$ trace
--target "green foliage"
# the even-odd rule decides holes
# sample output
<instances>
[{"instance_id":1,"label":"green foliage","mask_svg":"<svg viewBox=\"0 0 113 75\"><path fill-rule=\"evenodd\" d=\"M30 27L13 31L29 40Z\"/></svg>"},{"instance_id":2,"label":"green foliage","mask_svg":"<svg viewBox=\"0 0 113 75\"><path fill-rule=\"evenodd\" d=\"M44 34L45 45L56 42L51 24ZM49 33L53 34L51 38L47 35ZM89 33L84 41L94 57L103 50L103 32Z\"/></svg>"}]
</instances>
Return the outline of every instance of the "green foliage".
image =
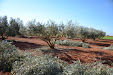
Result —
<instances>
[{"instance_id":1,"label":"green foliage","mask_svg":"<svg viewBox=\"0 0 113 75\"><path fill-rule=\"evenodd\" d=\"M87 30L90 30L86 27L80 26L77 28L77 35L82 41L83 42L87 41L85 40L88 39L89 31Z\"/></svg>"},{"instance_id":2,"label":"green foliage","mask_svg":"<svg viewBox=\"0 0 113 75\"><path fill-rule=\"evenodd\" d=\"M18 75L60 75L61 74L63 70L62 67L63 67L62 64L58 63L61 62L63 62L57 58L52 58L52 56L48 55L34 56L31 55L27 53L26 57L22 60L24 61L17 61L13 64L13 68L12 73Z\"/></svg>"},{"instance_id":3,"label":"green foliage","mask_svg":"<svg viewBox=\"0 0 113 75\"><path fill-rule=\"evenodd\" d=\"M59 33L57 24L55 24L55 22L51 20L49 21L48 21L46 25L47 25L46 32L49 32L47 33L51 34L55 36Z\"/></svg>"},{"instance_id":4,"label":"green foliage","mask_svg":"<svg viewBox=\"0 0 113 75\"><path fill-rule=\"evenodd\" d=\"M0 43L0 71L10 71L12 69L12 65L14 61L18 59L19 55L17 50L16 50L15 46L10 44L10 43L3 41L1 42Z\"/></svg>"},{"instance_id":5,"label":"green foliage","mask_svg":"<svg viewBox=\"0 0 113 75\"><path fill-rule=\"evenodd\" d=\"M65 31L66 35L70 38L72 38L76 37L76 29L74 28L76 28L72 22L73 21L69 21L66 27L65 26Z\"/></svg>"},{"instance_id":6,"label":"green foliage","mask_svg":"<svg viewBox=\"0 0 113 75\"><path fill-rule=\"evenodd\" d=\"M105 66L101 63L103 62L96 61L95 63L91 64L87 63L85 64L81 64L81 62L80 61L76 61L72 64L69 64L64 61L61 60L55 57L54 59L53 57L49 55L33 56L30 54L26 53L25 58L24 57L22 61L16 61L13 65L12 74L21 75L112 75L113 73L113 68L107 67L109 66Z\"/></svg>"},{"instance_id":7,"label":"green foliage","mask_svg":"<svg viewBox=\"0 0 113 75\"><path fill-rule=\"evenodd\" d=\"M82 41L83 42L84 42L88 39L94 39L92 40L99 39L105 36L106 33L101 30L97 30L93 28L83 27L85 26L78 26L78 23L75 23L75 24L71 22L73 21L69 21L67 25L64 30L65 30L64 34L65 32L67 36L71 38L79 37Z\"/></svg>"},{"instance_id":8,"label":"green foliage","mask_svg":"<svg viewBox=\"0 0 113 75\"><path fill-rule=\"evenodd\" d=\"M72 64L71 64L65 68L64 72L63 70L64 75L112 75L113 73L113 68L107 67L109 66L105 66L102 64L103 63L98 61L92 64L87 63L85 64L81 64L80 61L77 61L75 62Z\"/></svg>"},{"instance_id":9,"label":"green foliage","mask_svg":"<svg viewBox=\"0 0 113 75\"><path fill-rule=\"evenodd\" d=\"M46 30L46 29L45 25L39 22L37 24L37 28L38 34L43 34Z\"/></svg>"},{"instance_id":10,"label":"green foliage","mask_svg":"<svg viewBox=\"0 0 113 75\"><path fill-rule=\"evenodd\" d=\"M5 17L0 17L0 36L2 36L2 40L4 40L7 32L8 27L7 16L3 16Z\"/></svg>"},{"instance_id":11,"label":"green foliage","mask_svg":"<svg viewBox=\"0 0 113 75\"><path fill-rule=\"evenodd\" d=\"M55 45L55 42L63 37L61 36L63 35L58 35L54 36L54 34L49 32L44 32L46 33L42 33L37 36L42 40L46 42L51 49L54 49Z\"/></svg>"},{"instance_id":12,"label":"green foliage","mask_svg":"<svg viewBox=\"0 0 113 75\"><path fill-rule=\"evenodd\" d=\"M15 19L11 18L9 23L8 25L7 16L3 16L5 17L0 17L0 36L2 36L2 40L5 40L8 36L12 36L21 35L19 32L20 26L21 24L20 19Z\"/></svg>"},{"instance_id":13,"label":"green foliage","mask_svg":"<svg viewBox=\"0 0 113 75\"><path fill-rule=\"evenodd\" d=\"M89 48L91 47L87 44L82 42L77 41L73 41L63 40L64 41L59 40L55 42L57 43L55 44L60 45L71 46L80 47Z\"/></svg>"},{"instance_id":14,"label":"green foliage","mask_svg":"<svg viewBox=\"0 0 113 75\"><path fill-rule=\"evenodd\" d=\"M108 50L113 50L113 45L112 44L108 47L104 47L103 49Z\"/></svg>"},{"instance_id":15,"label":"green foliage","mask_svg":"<svg viewBox=\"0 0 113 75\"><path fill-rule=\"evenodd\" d=\"M66 36L65 27L66 26L62 23L60 23L60 26L59 24L58 29L59 33L63 35L64 36Z\"/></svg>"},{"instance_id":16,"label":"green foliage","mask_svg":"<svg viewBox=\"0 0 113 75\"><path fill-rule=\"evenodd\" d=\"M19 18L15 19L11 18L10 20L9 29L9 33L6 35L11 36L21 35L20 31L19 33L20 27L22 24L22 22Z\"/></svg>"},{"instance_id":17,"label":"green foliage","mask_svg":"<svg viewBox=\"0 0 113 75\"><path fill-rule=\"evenodd\" d=\"M113 40L113 37L111 36L106 36L100 39L108 39Z\"/></svg>"},{"instance_id":18,"label":"green foliage","mask_svg":"<svg viewBox=\"0 0 113 75\"><path fill-rule=\"evenodd\" d=\"M33 21L30 21L27 23L28 27L28 31L29 35L37 35L37 31L38 33L36 25L36 20L31 20Z\"/></svg>"},{"instance_id":19,"label":"green foliage","mask_svg":"<svg viewBox=\"0 0 113 75\"><path fill-rule=\"evenodd\" d=\"M51 49L54 49L55 44L56 40L58 40L62 38L62 36L58 31L58 27L55 23L55 22L50 20L49 22L48 20L47 26L43 32L41 34L41 31L38 35L38 37L42 40L46 42ZM59 34L58 35L58 33L59 33Z\"/></svg>"},{"instance_id":20,"label":"green foliage","mask_svg":"<svg viewBox=\"0 0 113 75\"><path fill-rule=\"evenodd\" d=\"M19 33L23 36L30 34L28 32L28 31L27 27L22 24L21 23Z\"/></svg>"},{"instance_id":21,"label":"green foliage","mask_svg":"<svg viewBox=\"0 0 113 75\"><path fill-rule=\"evenodd\" d=\"M29 21L27 25L28 25L28 34L31 35L35 35L35 36L39 34L41 34L45 32L45 27L42 23L38 22L37 24L36 20L31 20L33 21Z\"/></svg>"}]
</instances>

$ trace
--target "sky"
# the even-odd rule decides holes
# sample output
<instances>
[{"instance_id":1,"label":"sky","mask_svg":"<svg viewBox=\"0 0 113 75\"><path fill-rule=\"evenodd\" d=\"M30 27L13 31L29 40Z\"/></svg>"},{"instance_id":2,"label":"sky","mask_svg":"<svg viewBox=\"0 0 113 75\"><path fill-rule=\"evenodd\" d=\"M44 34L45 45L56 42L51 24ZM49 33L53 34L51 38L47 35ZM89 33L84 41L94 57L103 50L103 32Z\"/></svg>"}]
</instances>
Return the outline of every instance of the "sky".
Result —
<instances>
[{"instance_id":1,"label":"sky","mask_svg":"<svg viewBox=\"0 0 113 75\"><path fill-rule=\"evenodd\" d=\"M52 20L56 22L56 23L60 23L61 22L66 23L71 20L74 22L78 22L80 26L81 25L87 27L91 27L97 29L99 29L105 31L107 35L109 35L113 36L113 0L0 0L0 16L8 16L9 19L10 17L17 18L21 18L19 19L23 20L24 24L33 19L35 19L40 22L45 23L49 20Z\"/></svg>"}]
</instances>

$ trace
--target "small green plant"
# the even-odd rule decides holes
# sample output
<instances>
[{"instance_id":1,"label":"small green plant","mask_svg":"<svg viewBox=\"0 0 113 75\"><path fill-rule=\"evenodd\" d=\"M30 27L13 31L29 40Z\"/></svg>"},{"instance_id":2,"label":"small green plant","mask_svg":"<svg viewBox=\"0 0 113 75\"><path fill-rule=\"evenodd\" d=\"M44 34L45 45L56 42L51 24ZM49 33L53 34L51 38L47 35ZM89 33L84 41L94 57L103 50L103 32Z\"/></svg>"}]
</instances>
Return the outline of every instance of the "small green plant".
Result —
<instances>
[{"instance_id":1,"label":"small green plant","mask_svg":"<svg viewBox=\"0 0 113 75\"><path fill-rule=\"evenodd\" d=\"M32 54L27 53L25 59L24 57L23 61L16 61L13 65L13 67L12 74L21 75L61 75L63 71L63 67L62 64L58 63L61 62L63 62L57 58L53 58L52 56L48 55L34 56L30 55Z\"/></svg>"},{"instance_id":2,"label":"small green plant","mask_svg":"<svg viewBox=\"0 0 113 75\"><path fill-rule=\"evenodd\" d=\"M104 47L103 49L108 50L113 50L113 45L112 44L108 47Z\"/></svg>"},{"instance_id":3,"label":"small green plant","mask_svg":"<svg viewBox=\"0 0 113 75\"><path fill-rule=\"evenodd\" d=\"M97 61L95 63L91 64L90 63L82 64L79 60L74 62L75 63L70 64L66 63L66 62L59 59L60 58L53 57L50 55L33 56L31 54L27 53L23 56L25 56L22 61L15 61L14 65L13 63L13 68L11 72L12 74L19 75L112 75L113 73L113 68L108 67L110 66L105 66L101 63L103 62Z\"/></svg>"},{"instance_id":4,"label":"small green plant","mask_svg":"<svg viewBox=\"0 0 113 75\"><path fill-rule=\"evenodd\" d=\"M91 64L89 63L83 64L82 65L80 61L75 61L74 63L67 66L65 68L63 72L64 75L112 75L113 73L113 68L107 67L109 66L105 66L101 63L103 62L97 61L95 63Z\"/></svg>"},{"instance_id":5,"label":"small green plant","mask_svg":"<svg viewBox=\"0 0 113 75\"><path fill-rule=\"evenodd\" d=\"M60 45L71 46L80 47L89 48L91 47L87 44L82 42L76 41L71 41L65 40L61 41L63 40L59 40L55 42L57 43L55 44Z\"/></svg>"},{"instance_id":6,"label":"small green plant","mask_svg":"<svg viewBox=\"0 0 113 75\"><path fill-rule=\"evenodd\" d=\"M0 71L11 71L13 62L18 59L19 55L18 51L17 51L15 46L10 44L11 43L3 41L1 42L0 43Z\"/></svg>"}]
</instances>

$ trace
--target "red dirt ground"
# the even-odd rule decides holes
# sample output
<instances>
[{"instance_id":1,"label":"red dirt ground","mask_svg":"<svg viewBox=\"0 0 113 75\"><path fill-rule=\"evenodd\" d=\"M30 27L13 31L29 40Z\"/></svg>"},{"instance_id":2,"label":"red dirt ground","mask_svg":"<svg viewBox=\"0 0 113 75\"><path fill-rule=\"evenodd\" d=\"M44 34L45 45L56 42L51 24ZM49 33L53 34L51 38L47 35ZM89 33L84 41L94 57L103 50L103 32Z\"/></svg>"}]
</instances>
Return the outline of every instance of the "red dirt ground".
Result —
<instances>
[{"instance_id":1,"label":"red dirt ground","mask_svg":"<svg viewBox=\"0 0 113 75\"><path fill-rule=\"evenodd\" d=\"M113 44L113 40L109 40L101 39L97 41L89 40L87 40L86 43L90 43L88 44L92 47L91 48L87 48L77 47L64 46L56 45L55 49L56 47L56 49L51 52L45 51L44 49L43 54L47 54L51 53L55 56L59 57L63 60L68 61L70 63L73 61L71 60L76 60L81 59L79 60L83 63L91 63L95 61L96 60L103 60L101 61L105 60L106 62L104 63L111 65L109 61L108 61L109 59L112 63L113 61L113 51L109 50L106 50L98 48L99 47L107 47L111 45L109 44ZM9 37L9 40L15 40L18 42L13 43L15 46L22 50L29 50L33 49L32 50L36 48L40 48L44 46L45 45L47 45L46 42L43 41L34 37L30 38L23 38L13 37ZM78 38L77 38L72 41L82 41ZM64 40L64 38L61 39ZM67 39L70 40L72 39ZM38 52L37 55L39 54ZM69 50L66 50L67 49Z\"/></svg>"},{"instance_id":2,"label":"red dirt ground","mask_svg":"<svg viewBox=\"0 0 113 75\"><path fill-rule=\"evenodd\" d=\"M5 72L5 73L0 72L0 75L13 75L9 72Z\"/></svg>"},{"instance_id":3,"label":"red dirt ground","mask_svg":"<svg viewBox=\"0 0 113 75\"><path fill-rule=\"evenodd\" d=\"M96 61L97 60L106 61L103 63L111 66L112 66L113 60L113 51L109 50L100 49L99 47L107 47L111 45L109 44L113 44L113 40L108 40L102 39L95 41L91 40L87 40L86 43L90 43L88 44L92 47L91 48L87 48L77 47L64 46L56 45L55 48L57 48L51 51L48 51L48 49L44 50L42 50L42 53L38 52L40 53L36 52L38 53L35 52L36 55L46 54L50 54L50 53L54 56L56 56L63 60L68 61L66 62L73 63L71 62L78 60L79 58L81 62L84 63L92 63ZM32 52L33 50L33 49L37 48L41 48L45 46L46 44L47 46L46 42L43 41L35 37L29 38L25 38L13 37L9 37L8 40L16 40L16 42L12 43L22 51L27 50ZM72 41L82 41L78 38L76 38ZM62 38L63 41L66 38ZM72 39L67 39L70 40Z\"/></svg>"}]
</instances>

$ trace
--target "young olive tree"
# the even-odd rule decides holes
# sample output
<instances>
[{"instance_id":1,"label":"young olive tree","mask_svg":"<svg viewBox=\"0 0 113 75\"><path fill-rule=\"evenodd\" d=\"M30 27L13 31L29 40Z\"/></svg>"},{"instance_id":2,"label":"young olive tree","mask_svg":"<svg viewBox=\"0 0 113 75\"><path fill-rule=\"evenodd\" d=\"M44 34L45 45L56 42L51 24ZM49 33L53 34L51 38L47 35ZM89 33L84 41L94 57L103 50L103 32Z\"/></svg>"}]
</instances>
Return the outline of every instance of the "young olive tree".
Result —
<instances>
[{"instance_id":1,"label":"young olive tree","mask_svg":"<svg viewBox=\"0 0 113 75\"><path fill-rule=\"evenodd\" d=\"M54 49L55 47L55 42L63 37L60 35L56 35L55 37L52 33L46 32L44 33L39 35L38 37L42 40L46 42L51 49Z\"/></svg>"},{"instance_id":2,"label":"young olive tree","mask_svg":"<svg viewBox=\"0 0 113 75\"><path fill-rule=\"evenodd\" d=\"M101 30L97 30L99 31L96 33L98 33L98 37L97 38L99 39L105 36L106 34L107 33Z\"/></svg>"},{"instance_id":3,"label":"young olive tree","mask_svg":"<svg viewBox=\"0 0 113 75\"><path fill-rule=\"evenodd\" d=\"M56 22L51 21L47 23L47 26L43 32L44 33L40 33L38 36L41 40L45 41L51 49L54 49L55 47L55 42L63 37L61 36L63 35L57 35L58 33L58 29L57 24L54 23Z\"/></svg>"},{"instance_id":4,"label":"young olive tree","mask_svg":"<svg viewBox=\"0 0 113 75\"><path fill-rule=\"evenodd\" d=\"M85 42L88 38L89 34L89 28L81 26L78 26L77 29L77 36L83 41L81 42Z\"/></svg>"},{"instance_id":5,"label":"young olive tree","mask_svg":"<svg viewBox=\"0 0 113 75\"><path fill-rule=\"evenodd\" d=\"M96 39L98 36L97 30L93 28L90 28L89 31L89 39L91 39L96 40Z\"/></svg>"},{"instance_id":6,"label":"young olive tree","mask_svg":"<svg viewBox=\"0 0 113 75\"><path fill-rule=\"evenodd\" d=\"M72 20L70 21L69 21L65 29L66 35L71 38L74 38L76 35L76 29L73 23L72 24Z\"/></svg>"},{"instance_id":7,"label":"young olive tree","mask_svg":"<svg viewBox=\"0 0 113 75\"><path fill-rule=\"evenodd\" d=\"M89 38L94 40L95 41L97 39L99 39L105 36L106 33L101 30L97 30L93 28L90 28L89 31Z\"/></svg>"}]
</instances>

